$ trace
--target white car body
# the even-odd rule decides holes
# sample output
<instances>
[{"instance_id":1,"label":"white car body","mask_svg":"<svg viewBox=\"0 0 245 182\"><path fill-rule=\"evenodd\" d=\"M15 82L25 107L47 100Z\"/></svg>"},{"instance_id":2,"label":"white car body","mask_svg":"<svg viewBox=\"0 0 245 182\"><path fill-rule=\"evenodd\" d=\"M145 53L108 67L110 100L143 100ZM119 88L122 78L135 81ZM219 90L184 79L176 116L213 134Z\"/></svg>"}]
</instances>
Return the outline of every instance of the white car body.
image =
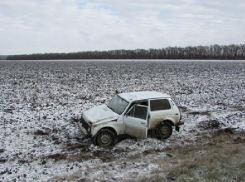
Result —
<instances>
[{"instance_id":1,"label":"white car body","mask_svg":"<svg viewBox=\"0 0 245 182\"><path fill-rule=\"evenodd\" d=\"M95 107L83 112L81 120L79 123L79 127L82 132L86 135L92 137L96 137L100 130L105 128L110 130L116 135L127 134L139 138L147 138L148 130L153 130L162 122L167 122L174 126L178 129L178 125L184 124L180 122L181 118L180 112L177 106L174 102L169 95L158 92L150 91L140 91L142 92L137 92L121 93L116 95L111 101L108 105L102 105Z\"/></svg>"}]
</instances>

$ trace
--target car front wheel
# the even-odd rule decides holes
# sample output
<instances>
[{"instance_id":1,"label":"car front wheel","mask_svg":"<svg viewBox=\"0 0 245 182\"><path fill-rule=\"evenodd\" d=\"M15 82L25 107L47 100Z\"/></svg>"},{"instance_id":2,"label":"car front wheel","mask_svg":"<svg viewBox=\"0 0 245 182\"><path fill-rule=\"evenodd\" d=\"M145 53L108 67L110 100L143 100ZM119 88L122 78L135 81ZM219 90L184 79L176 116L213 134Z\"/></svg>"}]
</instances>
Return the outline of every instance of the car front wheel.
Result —
<instances>
[{"instance_id":1,"label":"car front wheel","mask_svg":"<svg viewBox=\"0 0 245 182\"><path fill-rule=\"evenodd\" d=\"M102 147L108 147L114 144L115 135L114 134L111 130L107 129L103 129L99 131L98 135L97 135L95 140L97 145L101 146Z\"/></svg>"},{"instance_id":2,"label":"car front wheel","mask_svg":"<svg viewBox=\"0 0 245 182\"><path fill-rule=\"evenodd\" d=\"M166 122L161 122L163 123L160 123L157 127L155 131L155 133L157 137L157 138L162 139L166 139L170 137L172 133L172 125L170 123Z\"/></svg>"}]
</instances>

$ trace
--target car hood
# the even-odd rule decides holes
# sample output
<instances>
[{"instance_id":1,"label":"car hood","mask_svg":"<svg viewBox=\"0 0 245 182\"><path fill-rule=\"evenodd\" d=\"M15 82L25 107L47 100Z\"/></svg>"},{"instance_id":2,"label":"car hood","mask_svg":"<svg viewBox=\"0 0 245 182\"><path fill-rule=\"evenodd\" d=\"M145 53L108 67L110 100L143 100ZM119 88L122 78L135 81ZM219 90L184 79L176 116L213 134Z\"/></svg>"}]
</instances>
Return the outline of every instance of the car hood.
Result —
<instances>
[{"instance_id":1,"label":"car hood","mask_svg":"<svg viewBox=\"0 0 245 182\"><path fill-rule=\"evenodd\" d=\"M96 123L100 122L113 120L117 119L119 115L107 107L108 106L104 104L96 107L94 107L88 110L83 112L83 118L88 122L92 123Z\"/></svg>"}]
</instances>

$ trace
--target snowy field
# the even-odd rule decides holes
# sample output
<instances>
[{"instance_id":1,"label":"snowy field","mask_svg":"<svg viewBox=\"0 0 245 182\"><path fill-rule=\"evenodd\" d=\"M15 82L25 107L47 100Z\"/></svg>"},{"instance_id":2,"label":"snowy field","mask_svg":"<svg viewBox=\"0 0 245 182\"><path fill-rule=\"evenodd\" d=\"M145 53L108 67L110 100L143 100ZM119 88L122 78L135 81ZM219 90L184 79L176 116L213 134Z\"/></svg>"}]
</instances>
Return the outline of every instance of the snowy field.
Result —
<instances>
[{"instance_id":1,"label":"snowy field","mask_svg":"<svg viewBox=\"0 0 245 182\"><path fill-rule=\"evenodd\" d=\"M245 62L197 61L100 61L26 61L15 62L0 61L0 181L94 181L98 180L113 181L132 180L133 175L134 179L148 178L161 167L150 160L163 160L167 154L160 151L174 144L184 145L195 141L195 137L203 132L211 132L215 129L229 127L239 130L245 130ZM82 136L72 118L79 118L82 111L109 101L116 92L142 91L144 90L152 90L170 94L182 111L184 126L182 126L180 132L174 131L172 136L166 140L157 140L153 135L144 140L124 139L110 149L104 149L94 145L88 140L82 140ZM135 157L154 150L159 152L148 155L141 160L133 161Z\"/></svg>"}]
</instances>

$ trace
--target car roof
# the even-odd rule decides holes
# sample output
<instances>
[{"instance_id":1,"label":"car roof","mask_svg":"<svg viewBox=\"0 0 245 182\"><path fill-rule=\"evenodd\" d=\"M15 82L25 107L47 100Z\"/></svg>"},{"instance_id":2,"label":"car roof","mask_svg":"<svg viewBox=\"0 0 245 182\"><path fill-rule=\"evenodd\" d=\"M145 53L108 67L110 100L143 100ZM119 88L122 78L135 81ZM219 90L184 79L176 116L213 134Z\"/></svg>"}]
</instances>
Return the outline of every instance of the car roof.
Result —
<instances>
[{"instance_id":1,"label":"car roof","mask_svg":"<svg viewBox=\"0 0 245 182\"><path fill-rule=\"evenodd\" d=\"M159 92L153 91L140 91L138 92L134 92L122 93L118 94L119 96L129 102L140 100L150 99L159 98L170 98L170 95Z\"/></svg>"}]
</instances>

